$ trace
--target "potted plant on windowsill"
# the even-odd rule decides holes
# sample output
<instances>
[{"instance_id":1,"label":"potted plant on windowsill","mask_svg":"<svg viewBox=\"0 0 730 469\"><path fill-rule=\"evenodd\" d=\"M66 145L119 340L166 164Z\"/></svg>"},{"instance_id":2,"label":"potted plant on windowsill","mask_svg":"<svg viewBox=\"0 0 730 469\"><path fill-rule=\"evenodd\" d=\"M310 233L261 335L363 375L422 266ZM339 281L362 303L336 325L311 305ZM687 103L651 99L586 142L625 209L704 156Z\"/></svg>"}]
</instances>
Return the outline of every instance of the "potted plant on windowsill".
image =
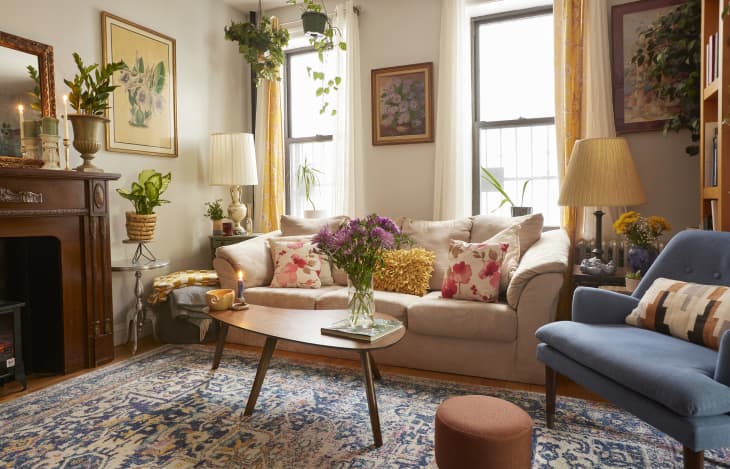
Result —
<instances>
[{"instance_id":1,"label":"potted plant on windowsill","mask_svg":"<svg viewBox=\"0 0 730 469\"><path fill-rule=\"evenodd\" d=\"M625 275L625 285L627 292L631 293L635 290L642 277L641 271L636 271L634 272L627 272Z\"/></svg>"},{"instance_id":2,"label":"potted plant on windowsill","mask_svg":"<svg viewBox=\"0 0 730 469\"><path fill-rule=\"evenodd\" d=\"M301 17L305 33L309 38L309 43L316 51L320 64L324 64L326 52L336 47L343 51L347 50L346 42L342 40L342 34L338 27L333 26L326 13L324 3L320 0L287 0L287 4L299 7L302 12ZM330 104L325 98L339 89L342 80L341 76L327 77L323 68L318 71L307 67L307 73L317 84L315 92L317 97L323 97L323 103L319 113L324 115ZM336 109L330 108L331 115L336 115Z\"/></svg>"},{"instance_id":3,"label":"potted plant on windowsill","mask_svg":"<svg viewBox=\"0 0 730 469\"><path fill-rule=\"evenodd\" d=\"M481 167L482 175L481 177L492 185L503 197L503 199L495 210L496 210L508 203L511 207L511 214L513 217L532 214L532 207L528 207L524 206L524 198L527 186L531 179L528 179L523 183L520 200L520 206L516 205L506 192L497 178L485 167Z\"/></svg>"},{"instance_id":4,"label":"potted plant on windowsill","mask_svg":"<svg viewBox=\"0 0 730 469\"><path fill-rule=\"evenodd\" d=\"M260 86L262 80L280 80L279 71L284 61L284 49L287 45L289 40L289 31L279 27L278 20L274 17L262 16L259 25L248 22L233 22L224 29L226 40L239 42L239 51L250 66L256 78L256 87Z\"/></svg>"},{"instance_id":5,"label":"potted plant on windowsill","mask_svg":"<svg viewBox=\"0 0 730 469\"><path fill-rule=\"evenodd\" d=\"M149 241L153 239L156 222L156 215L153 210L162 204L169 203L169 200L161 199L160 195L166 191L171 181L171 172L164 175L152 169L146 169L139 173L137 182L133 182L130 190L116 188L117 192L123 197L131 201L135 210L126 212L126 227L129 240L140 241Z\"/></svg>"},{"instance_id":6,"label":"potted plant on windowsill","mask_svg":"<svg viewBox=\"0 0 730 469\"><path fill-rule=\"evenodd\" d=\"M222 199L217 199L213 202L206 202L207 209L204 215L211 219L213 227L213 235L223 235L222 220L224 217L222 205Z\"/></svg>"},{"instance_id":7,"label":"potted plant on windowsill","mask_svg":"<svg viewBox=\"0 0 730 469\"><path fill-rule=\"evenodd\" d=\"M81 153L81 158L85 161L74 170L85 172L102 172L104 171L91 163L95 153L101 148L101 141L105 126L110 121L103 116L108 106L109 95L118 85L111 85L112 74L124 66L124 62L109 63L102 67L97 64L85 66L79 54L74 51L73 56L78 72L72 81L64 79L64 83L70 88L69 103L76 113L68 116L72 123L74 135L73 144L74 148Z\"/></svg>"},{"instance_id":8,"label":"potted plant on windowsill","mask_svg":"<svg viewBox=\"0 0 730 469\"><path fill-rule=\"evenodd\" d=\"M315 205L311 198L312 190L320 184L319 177L322 173L321 171L309 165L307 159L298 167L297 174L297 181L299 185L304 186L306 201L311 205L312 209L310 210L304 210L304 218L321 218L325 216L325 210L317 210Z\"/></svg>"}]
</instances>

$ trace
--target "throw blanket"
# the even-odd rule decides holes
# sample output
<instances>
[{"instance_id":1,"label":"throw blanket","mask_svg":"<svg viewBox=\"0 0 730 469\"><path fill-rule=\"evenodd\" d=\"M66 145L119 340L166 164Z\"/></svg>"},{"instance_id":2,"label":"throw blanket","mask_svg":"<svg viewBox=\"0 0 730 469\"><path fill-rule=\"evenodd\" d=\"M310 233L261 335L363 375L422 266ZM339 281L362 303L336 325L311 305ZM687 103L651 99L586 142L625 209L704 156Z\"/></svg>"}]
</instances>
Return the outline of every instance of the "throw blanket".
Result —
<instances>
[{"instance_id":1,"label":"throw blanket","mask_svg":"<svg viewBox=\"0 0 730 469\"><path fill-rule=\"evenodd\" d=\"M153 291L148 298L148 303L153 304L164 302L172 291L183 287L196 285L201 286L218 286L218 276L216 270L186 270L176 272L161 276L156 277L153 282ZM203 304L205 304L205 298L203 298Z\"/></svg>"}]
</instances>

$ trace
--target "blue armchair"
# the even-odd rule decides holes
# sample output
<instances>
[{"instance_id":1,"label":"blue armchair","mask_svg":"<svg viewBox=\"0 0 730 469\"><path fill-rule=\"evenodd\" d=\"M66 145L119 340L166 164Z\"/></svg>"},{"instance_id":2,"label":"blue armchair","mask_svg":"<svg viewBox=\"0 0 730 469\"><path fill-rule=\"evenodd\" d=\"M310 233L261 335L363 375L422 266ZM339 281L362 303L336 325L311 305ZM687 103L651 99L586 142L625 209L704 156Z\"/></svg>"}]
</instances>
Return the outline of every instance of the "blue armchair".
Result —
<instances>
[{"instance_id":1,"label":"blue armchair","mask_svg":"<svg viewBox=\"0 0 730 469\"><path fill-rule=\"evenodd\" d=\"M730 334L723 335L718 351L663 334L625 324L624 319L636 306L642 296L656 278L663 277L689 282L718 285L730 285L730 232L685 231L678 234L668 243L631 296L593 288L580 287L575 290L572 307L572 321L560 321L543 326L535 332L540 342L537 351L537 358L546 365L546 421L548 428L553 428L557 387L557 373L564 375L638 417L677 440L684 446L684 468L703 468L704 450L730 446Z\"/></svg>"}]
</instances>

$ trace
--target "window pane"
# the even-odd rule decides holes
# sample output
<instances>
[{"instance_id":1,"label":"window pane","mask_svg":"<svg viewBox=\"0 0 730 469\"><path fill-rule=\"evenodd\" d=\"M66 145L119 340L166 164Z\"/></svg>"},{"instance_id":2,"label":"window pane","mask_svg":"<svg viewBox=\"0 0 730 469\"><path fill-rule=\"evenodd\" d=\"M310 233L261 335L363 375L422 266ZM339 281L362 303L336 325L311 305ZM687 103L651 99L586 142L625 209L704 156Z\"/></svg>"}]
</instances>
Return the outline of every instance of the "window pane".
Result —
<instances>
[{"instance_id":1,"label":"window pane","mask_svg":"<svg viewBox=\"0 0 730 469\"><path fill-rule=\"evenodd\" d=\"M551 13L536 16L481 23L478 27L478 39L479 54L477 66L479 67L479 121L495 121L554 116L553 35L553 18Z\"/></svg>"},{"instance_id":2,"label":"window pane","mask_svg":"<svg viewBox=\"0 0 730 469\"><path fill-rule=\"evenodd\" d=\"M542 213L545 219L545 226L559 226L557 163L555 147L555 125L535 125L532 126L508 127L496 129L481 129L479 133L479 167L501 168L503 172L502 186L515 204L533 207L533 213ZM488 182L480 182L480 213L493 213L510 217L510 207L508 203L498 208L503 198L499 192L494 191ZM524 182L530 180L525 190L524 201L520 200Z\"/></svg>"},{"instance_id":3,"label":"window pane","mask_svg":"<svg viewBox=\"0 0 730 469\"><path fill-rule=\"evenodd\" d=\"M291 120L291 131L289 138L309 137L320 135L333 135L334 119L328 111L320 115L319 110L323 104L323 98L316 96L315 92L319 84L308 75L307 66L314 70L321 70L322 65L319 61L315 52L291 54L287 79L290 79L290 94L288 104L288 110ZM334 75L329 72L329 76Z\"/></svg>"},{"instance_id":4,"label":"window pane","mask_svg":"<svg viewBox=\"0 0 730 469\"><path fill-rule=\"evenodd\" d=\"M330 215L337 213L339 208L335 204L342 197L335 197L335 166L334 143L332 141L320 142L294 143L289 145L290 170L289 172L290 206L287 213L297 216L303 216L305 210L313 210L312 206L305 200L305 189L297 179L298 170L301 164L306 160L308 165L320 171L318 175L319 184L311 189L310 197L317 210L324 210Z\"/></svg>"}]
</instances>

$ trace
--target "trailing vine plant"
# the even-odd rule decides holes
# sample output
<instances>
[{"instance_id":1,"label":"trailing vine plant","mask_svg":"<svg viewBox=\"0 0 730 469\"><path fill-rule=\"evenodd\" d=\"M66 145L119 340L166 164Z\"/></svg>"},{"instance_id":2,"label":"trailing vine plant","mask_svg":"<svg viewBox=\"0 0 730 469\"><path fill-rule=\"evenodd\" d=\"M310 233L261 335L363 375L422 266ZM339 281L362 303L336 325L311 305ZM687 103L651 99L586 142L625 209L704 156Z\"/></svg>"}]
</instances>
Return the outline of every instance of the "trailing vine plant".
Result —
<instances>
[{"instance_id":1,"label":"trailing vine plant","mask_svg":"<svg viewBox=\"0 0 730 469\"><path fill-rule=\"evenodd\" d=\"M686 153L691 156L699 153L700 116L701 13L700 0L689 0L656 20L639 35L639 46L631 62L638 67L640 74L646 80L646 85L656 98L666 103L675 103L679 106L677 114L667 120L664 126L664 134L671 130L678 132L683 129L690 130L692 143L685 148Z\"/></svg>"},{"instance_id":2,"label":"trailing vine plant","mask_svg":"<svg viewBox=\"0 0 730 469\"><path fill-rule=\"evenodd\" d=\"M279 70L285 59L284 50L289 40L289 33L287 29L278 27L277 23L267 16L261 16L261 20L259 25L248 22L232 22L230 26L224 27L225 39L239 43L239 51L250 65L256 79L256 87L260 86L262 80L280 81Z\"/></svg>"}]
</instances>

